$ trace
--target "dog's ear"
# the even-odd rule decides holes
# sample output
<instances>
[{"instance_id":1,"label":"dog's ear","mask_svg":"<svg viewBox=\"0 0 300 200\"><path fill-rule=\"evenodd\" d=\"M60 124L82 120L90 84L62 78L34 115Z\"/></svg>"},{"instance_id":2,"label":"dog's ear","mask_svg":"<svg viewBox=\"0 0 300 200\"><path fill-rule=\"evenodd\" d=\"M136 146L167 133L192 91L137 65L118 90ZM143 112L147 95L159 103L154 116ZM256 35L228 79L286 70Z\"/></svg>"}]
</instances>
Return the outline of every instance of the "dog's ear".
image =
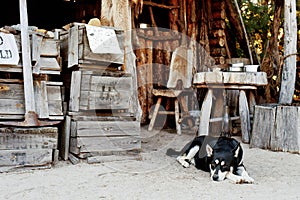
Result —
<instances>
[{"instance_id":1,"label":"dog's ear","mask_svg":"<svg viewBox=\"0 0 300 200\"><path fill-rule=\"evenodd\" d=\"M237 144L235 148L234 148L232 152L234 153L234 157L237 158L240 150L240 146L238 143L238 146Z\"/></svg>"},{"instance_id":2,"label":"dog's ear","mask_svg":"<svg viewBox=\"0 0 300 200\"><path fill-rule=\"evenodd\" d=\"M212 156L213 152L213 151L212 147L208 144L207 143L206 148L207 156L210 157Z\"/></svg>"}]
</instances>

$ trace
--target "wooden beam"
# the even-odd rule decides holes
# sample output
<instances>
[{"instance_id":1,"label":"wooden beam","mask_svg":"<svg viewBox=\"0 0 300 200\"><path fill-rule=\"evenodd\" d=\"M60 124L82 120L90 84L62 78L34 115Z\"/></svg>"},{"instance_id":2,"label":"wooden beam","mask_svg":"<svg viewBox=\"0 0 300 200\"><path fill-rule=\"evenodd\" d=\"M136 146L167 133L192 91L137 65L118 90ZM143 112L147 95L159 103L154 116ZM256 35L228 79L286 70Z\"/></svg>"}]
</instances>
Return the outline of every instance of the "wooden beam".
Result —
<instances>
[{"instance_id":1,"label":"wooden beam","mask_svg":"<svg viewBox=\"0 0 300 200\"><path fill-rule=\"evenodd\" d=\"M148 1L144 1L143 4L144 5L154 7L158 7L160 8L172 10L173 9L178 9L181 7L179 6L169 6L162 4L160 4Z\"/></svg>"}]
</instances>

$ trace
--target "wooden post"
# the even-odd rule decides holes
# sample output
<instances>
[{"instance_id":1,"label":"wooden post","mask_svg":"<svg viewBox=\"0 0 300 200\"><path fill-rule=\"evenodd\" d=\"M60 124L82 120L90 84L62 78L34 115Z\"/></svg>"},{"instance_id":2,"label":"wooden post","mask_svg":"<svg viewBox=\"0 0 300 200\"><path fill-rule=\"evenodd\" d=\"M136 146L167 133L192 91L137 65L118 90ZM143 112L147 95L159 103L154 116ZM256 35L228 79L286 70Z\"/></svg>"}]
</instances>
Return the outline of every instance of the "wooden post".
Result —
<instances>
[{"instance_id":1,"label":"wooden post","mask_svg":"<svg viewBox=\"0 0 300 200\"><path fill-rule=\"evenodd\" d=\"M146 77L147 72L146 57L146 48L145 39L142 37L141 37L137 40L139 40L138 48L136 49L137 63L137 74L138 94L140 105L141 105L142 113L141 123L146 123L147 119L148 112L147 99L147 82ZM141 29L140 32L140 33L145 34L145 31Z\"/></svg>"},{"instance_id":2,"label":"wooden post","mask_svg":"<svg viewBox=\"0 0 300 200\"><path fill-rule=\"evenodd\" d=\"M28 30L28 22L27 9L27 5L26 0L20 0L19 3L20 14L21 28L21 35L22 55L23 73L24 85L25 105L25 111L26 115L29 111L35 112L35 105L34 96L33 81L32 70L30 52L30 44Z\"/></svg>"},{"instance_id":3,"label":"wooden post","mask_svg":"<svg viewBox=\"0 0 300 200\"><path fill-rule=\"evenodd\" d=\"M147 75L146 79L147 84L146 89L147 87L147 110L149 114L151 107L153 104L153 96L152 92L153 88L153 64L152 66L153 58L153 44L152 40L147 39L146 42L146 55ZM153 36L153 31L151 30L147 30L149 31L146 31L147 36Z\"/></svg>"},{"instance_id":4,"label":"wooden post","mask_svg":"<svg viewBox=\"0 0 300 200\"><path fill-rule=\"evenodd\" d=\"M279 101L280 104L291 104L292 102L295 88L296 70L296 64L297 42L297 31L296 8L296 4L295 0L286 0L285 3L284 19L285 17L284 26L284 54L286 58L284 62L282 74Z\"/></svg>"}]
</instances>

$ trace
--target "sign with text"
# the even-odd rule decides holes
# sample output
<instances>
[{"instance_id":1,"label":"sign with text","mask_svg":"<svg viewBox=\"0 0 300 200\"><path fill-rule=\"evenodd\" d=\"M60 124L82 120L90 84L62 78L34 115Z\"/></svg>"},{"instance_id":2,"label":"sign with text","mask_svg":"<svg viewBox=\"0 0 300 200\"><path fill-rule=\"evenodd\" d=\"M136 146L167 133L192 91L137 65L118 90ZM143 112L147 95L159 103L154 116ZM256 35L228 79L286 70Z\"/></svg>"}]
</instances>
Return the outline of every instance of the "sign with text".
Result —
<instances>
[{"instance_id":1,"label":"sign with text","mask_svg":"<svg viewBox=\"0 0 300 200\"><path fill-rule=\"evenodd\" d=\"M18 65L19 61L19 54L17 46L14 35L2 33L0 31L0 65Z\"/></svg>"},{"instance_id":2,"label":"sign with text","mask_svg":"<svg viewBox=\"0 0 300 200\"><path fill-rule=\"evenodd\" d=\"M122 52L119 46L119 44L115 31L112 29L87 25L86 24L86 28L89 44L91 49L93 53L106 54L104 53L118 54L122 54Z\"/></svg>"}]
</instances>

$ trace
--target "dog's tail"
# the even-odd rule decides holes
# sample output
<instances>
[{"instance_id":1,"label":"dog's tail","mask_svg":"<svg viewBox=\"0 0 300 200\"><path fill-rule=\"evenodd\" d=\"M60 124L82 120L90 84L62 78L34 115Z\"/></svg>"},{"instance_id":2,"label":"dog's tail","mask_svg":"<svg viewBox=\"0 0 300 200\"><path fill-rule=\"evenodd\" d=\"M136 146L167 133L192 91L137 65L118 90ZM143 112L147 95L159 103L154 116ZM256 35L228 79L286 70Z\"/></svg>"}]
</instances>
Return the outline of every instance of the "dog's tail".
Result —
<instances>
[{"instance_id":1,"label":"dog's tail","mask_svg":"<svg viewBox=\"0 0 300 200\"><path fill-rule=\"evenodd\" d=\"M171 157L178 157L180 155L184 154L187 150L187 148L188 150L191 144L193 142L191 141L185 145L181 151L177 151L171 148L167 149L166 155L170 156Z\"/></svg>"},{"instance_id":2,"label":"dog's tail","mask_svg":"<svg viewBox=\"0 0 300 200\"><path fill-rule=\"evenodd\" d=\"M171 148L170 148L168 149L167 150L166 155L172 157L178 157L181 153L181 151L177 151Z\"/></svg>"}]
</instances>

